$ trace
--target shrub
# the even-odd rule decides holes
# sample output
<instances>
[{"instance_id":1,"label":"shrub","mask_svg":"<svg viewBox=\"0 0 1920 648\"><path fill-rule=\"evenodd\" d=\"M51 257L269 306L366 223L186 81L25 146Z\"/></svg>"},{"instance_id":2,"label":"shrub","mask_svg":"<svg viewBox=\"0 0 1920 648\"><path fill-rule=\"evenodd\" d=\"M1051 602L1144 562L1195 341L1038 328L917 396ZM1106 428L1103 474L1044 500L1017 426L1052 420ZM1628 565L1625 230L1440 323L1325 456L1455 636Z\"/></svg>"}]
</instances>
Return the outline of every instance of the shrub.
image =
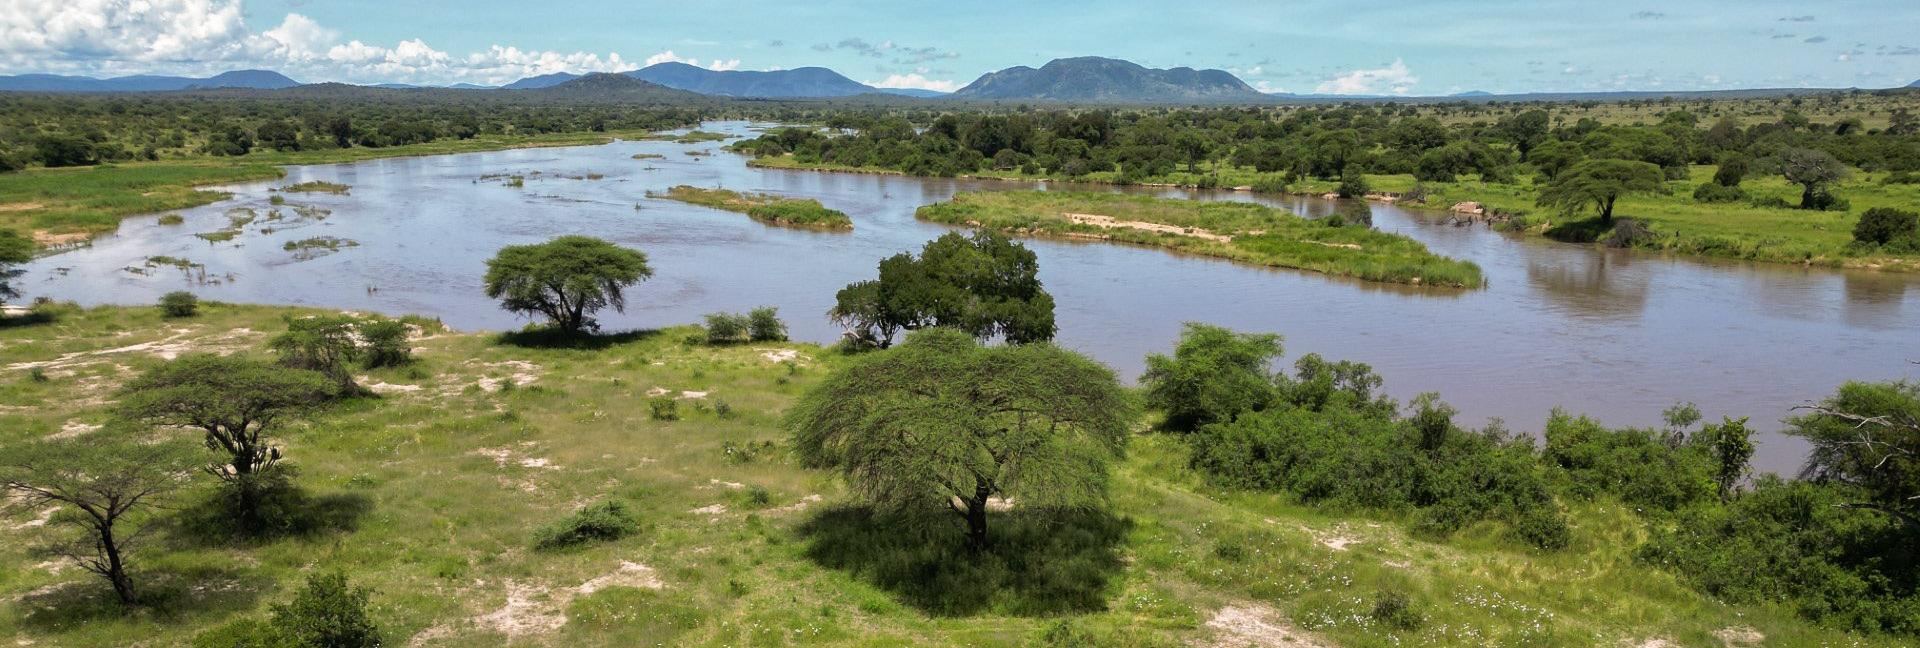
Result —
<instances>
[{"instance_id":1,"label":"shrub","mask_svg":"<svg viewBox=\"0 0 1920 648\"><path fill-rule=\"evenodd\" d=\"M1556 409L1549 418L1544 430L1545 444L1542 459L1555 469L1566 492L1586 499L1610 494L1631 505L1662 511L1675 511L1687 505L1715 498L1714 464L1706 449L1695 445L1673 447L1664 442L1664 435L1655 430L1634 428L1608 429L1586 417L1572 417Z\"/></svg>"},{"instance_id":2,"label":"shrub","mask_svg":"<svg viewBox=\"0 0 1920 648\"><path fill-rule=\"evenodd\" d=\"M1402 631L1415 629L1425 620L1414 608L1409 596L1397 591L1383 590L1376 595L1375 603L1370 613L1371 617L1389 628Z\"/></svg>"},{"instance_id":3,"label":"shrub","mask_svg":"<svg viewBox=\"0 0 1920 648\"><path fill-rule=\"evenodd\" d=\"M1853 239L1858 242L1876 245L1885 245L1899 239L1913 236L1920 231L1920 213L1893 208L1879 207L1865 211L1854 226Z\"/></svg>"},{"instance_id":4,"label":"shrub","mask_svg":"<svg viewBox=\"0 0 1920 648\"><path fill-rule=\"evenodd\" d=\"M339 572L325 572L309 576L304 588L288 604L272 606L272 626L284 645L336 648L377 648L383 644L380 632L369 617L366 609L370 594L367 589L351 587L345 575Z\"/></svg>"},{"instance_id":5,"label":"shrub","mask_svg":"<svg viewBox=\"0 0 1920 648\"><path fill-rule=\"evenodd\" d=\"M158 218L157 224L171 226L184 224L184 217L178 214L166 214Z\"/></svg>"},{"instance_id":6,"label":"shrub","mask_svg":"<svg viewBox=\"0 0 1920 648\"><path fill-rule=\"evenodd\" d=\"M1894 171L1881 180L1882 184L1920 184L1920 173L1916 173L1905 171Z\"/></svg>"},{"instance_id":7,"label":"shrub","mask_svg":"<svg viewBox=\"0 0 1920 648\"><path fill-rule=\"evenodd\" d=\"M1266 408L1273 399L1274 391L1268 365L1283 352L1280 336L1271 334L1243 334L1212 325L1190 323L1185 326L1172 357L1154 353L1146 358L1147 368L1140 381L1145 388L1147 406L1165 412L1164 428L1177 431L1192 431L1208 423L1229 421L1241 413Z\"/></svg>"},{"instance_id":8,"label":"shrub","mask_svg":"<svg viewBox=\"0 0 1920 648\"><path fill-rule=\"evenodd\" d=\"M413 360L409 343L407 325L401 321L381 318L360 323L357 328L363 347L364 362L369 367L384 367L405 365Z\"/></svg>"},{"instance_id":9,"label":"shrub","mask_svg":"<svg viewBox=\"0 0 1920 648\"><path fill-rule=\"evenodd\" d=\"M158 303L165 317L190 317L196 315L199 303L197 298L194 294L184 291L175 291L164 294Z\"/></svg>"},{"instance_id":10,"label":"shrub","mask_svg":"<svg viewBox=\"0 0 1920 648\"><path fill-rule=\"evenodd\" d=\"M1342 198L1364 198L1370 190L1369 184L1363 173L1353 167L1344 172L1336 189L1337 195Z\"/></svg>"},{"instance_id":11,"label":"shrub","mask_svg":"<svg viewBox=\"0 0 1920 648\"><path fill-rule=\"evenodd\" d=\"M751 310L747 317L747 326L749 338L754 341L783 341L787 339L787 327L777 316L777 308L769 306L764 306Z\"/></svg>"},{"instance_id":12,"label":"shrub","mask_svg":"<svg viewBox=\"0 0 1920 648\"><path fill-rule=\"evenodd\" d=\"M617 501L610 500L586 506L565 519L536 531L535 547L545 550L563 549L593 541L615 540L637 531L638 523L624 505Z\"/></svg>"},{"instance_id":13,"label":"shrub","mask_svg":"<svg viewBox=\"0 0 1920 648\"><path fill-rule=\"evenodd\" d=\"M678 401L669 397L653 398L649 403L650 419L664 421L674 421L679 420Z\"/></svg>"},{"instance_id":14,"label":"shrub","mask_svg":"<svg viewBox=\"0 0 1920 648\"><path fill-rule=\"evenodd\" d=\"M1707 183L1699 186L1693 193L1693 197L1697 202L1708 203L1729 203L1747 201L1749 197L1746 191L1737 186L1729 186L1716 183Z\"/></svg>"},{"instance_id":15,"label":"shrub","mask_svg":"<svg viewBox=\"0 0 1920 648\"><path fill-rule=\"evenodd\" d=\"M737 314L723 313L713 313L705 316L706 322L706 339L709 344L727 344L745 341L749 339L748 333L750 328L749 318Z\"/></svg>"},{"instance_id":16,"label":"shrub","mask_svg":"<svg viewBox=\"0 0 1920 648\"><path fill-rule=\"evenodd\" d=\"M1541 506L1529 509L1518 516L1513 522L1512 531L1515 537L1529 545L1543 549L1554 550L1565 548L1571 541L1571 531L1564 517L1552 506Z\"/></svg>"}]
</instances>

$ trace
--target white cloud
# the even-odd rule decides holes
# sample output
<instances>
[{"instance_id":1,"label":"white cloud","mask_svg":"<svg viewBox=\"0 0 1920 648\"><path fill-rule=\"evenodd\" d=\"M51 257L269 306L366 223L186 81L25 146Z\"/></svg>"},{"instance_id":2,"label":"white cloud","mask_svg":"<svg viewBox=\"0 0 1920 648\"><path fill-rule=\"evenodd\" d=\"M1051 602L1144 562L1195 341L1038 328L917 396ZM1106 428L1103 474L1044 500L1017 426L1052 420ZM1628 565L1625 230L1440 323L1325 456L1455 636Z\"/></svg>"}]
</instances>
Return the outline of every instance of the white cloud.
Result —
<instances>
[{"instance_id":1,"label":"white cloud","mask_svg":"<svg viewBox=\"0 0 1920 648\"><path fill-rule=\"evenodd\" d=\"M956 82L951 80L938 80L930 79L919 73L908 74L893 74L880 81L866 81L867 85L880 88L894 88L930 90L942 92L953 92L961 86Z\"/></svg>"},{"instance_id":2,"label":"white cloud","mask_svg":"<svg viewBox=\"0 0 1920 648\"><path fill-rule=\"evenodd\" d=\"M1283 93L1288 91L1283 87L1277 86L1266 80L1260 80L1252 85L1258 92L1271 94L1274 93Z\"/></svg>"},{"instance_id":3,"label":"white cloud","mask_svg":"<svg viewBox=\"0 0 1920 648\"><path fill-rule=\"evenodd\" d=\"M1315 92L1323 94L1362 95L1371 95L1389 93L1399 95L1407 94L1419 80L1400 59L1396 59L1392 64L1384 68L1355 70L1320 84L1316 88Z\"/></svg>"},{"instance_id":4,"label":"white cloud","mask_svg":"<svg viewBox=\"0 0 1920 648\"><path fill-rule=\"evenodd\" d=\"M677 55L671 50L667 50L655 54L646 58L644 64L648 66L666 62L673 62L686 63L692 65L697 65L697 59L683 58Z\"/></svg>"},{"instance_id":5,"label":"white cloud","mask_svg":"<svg viewBox=\"0 0 1920 648\"><path fill-rule=\"evenodd\" d=\"M0 10L0 73L31 72L107 75L134 73L207 74L245 66L278 70L303 81L446 83L458 82L501 83L539 74L625 71L641 67L618 53L560 52L495 45L462 56L436 49L421 39L405 39L391 46L343 39L341 33L299 13L286 14L276 27L254 33L246 24L241 0L4 0L6 7ZM670 60L701 64L667 50L646 59L647 64ZM738 69L741 60L715 58L705 66L720 70Z\"/></svg>"}]
</instances>

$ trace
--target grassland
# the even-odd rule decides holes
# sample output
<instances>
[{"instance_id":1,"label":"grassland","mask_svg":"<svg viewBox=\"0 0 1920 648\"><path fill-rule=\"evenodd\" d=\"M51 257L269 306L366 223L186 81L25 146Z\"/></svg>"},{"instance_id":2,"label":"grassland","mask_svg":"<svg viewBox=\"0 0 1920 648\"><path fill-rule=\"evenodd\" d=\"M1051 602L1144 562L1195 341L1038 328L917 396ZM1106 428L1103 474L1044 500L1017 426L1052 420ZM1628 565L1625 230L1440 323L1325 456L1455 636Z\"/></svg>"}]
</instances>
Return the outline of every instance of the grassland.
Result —
<instances>
[{"instance_id":1,"label":"grassland","mask_svg":"<svg viewBox=\"0 0 1920 648\"><path fill-rule=\"evenodd\" d=\"M815 199L786 198L771 194L755 194L715 188L702 188L685 185L677 185L662 193L648 192L649 197L661 198L746 214L754 220L769 225L802 229L838 231L851 231L854 224L845 213L825 207Z\"/></svg>"},{"instance_id":2,"label":"grassland","mask_svg":"<svg viewBox=\"0 0 1920 648\"><path fill-rule=\"evenodd\" d=\"M1405 519L1307 509L1281 496L1217 491L1186 468L1184 442L1166 435L1137 435L1114 478L1109 522L1044 526L1023 521L1021 508L994 513L1002 541L983 558L892 551L914 534L862 523L841 485L788 459L777 420L797 395L843 361L835 352L801 342L707 347L686 327L605 336L571 349L515 342L530 338L433 330L415 340L415 365L370 371L359 380L383 396L351 400L288 426L280 443L329 524L308 534L241 543L204 538L183 524L164 524L132 565L152 603L125 614L97 578L28 551L49 529L29 510L0 523L0 637L41 646L182 645L204 630L284 602L312 569L339 569L374 591L372 613L393 646L769 646L1272 645L1283 635L1307 646L1894 646L1896 638L1851 636L1810 626L1785 609L1717 604L1629 557L1644 528L1632 512L1612 503L1571 503L1574 544L1559 553L1539 553L1511 544L1502 529L1482 525L1443 541L1411 535ZM55 435L115 434L106 412L120 383L166 356L199 351L264 355L265 340L301 310L207 303L197 318L163 319L156 308L56 309L49 320L0 326L0 445ZM611 499L626 503L644 522L635 536L565 551L535 550L536 531L581 506ZM1388 627L1369 612L1385 591L1403 593L1422 622L1412 630ZM1015 585L984 591L964 567L978 560L999 561ZM649 401L676 401L679 420L652 419ZM957 528L929 530L957 550ZM208 496L210 477L179 503Z\"/></svg>"},{"instance_id":3,"label":"grassland","mask_svg":"<svg viewBox=\"0 0 1920 648\"><path fill-rule=\"evenodd\" d=\"M348 193L350 188L348 185L325 181L308 181L278 188L277 191L295 193L325 193L337 195L344 195Z\"/></svg>"},{"instance_id":4,"label":"grassland","mask_svg":"<svg viewBox=\"0 0 1920 648\"><path fill-rule=\"evenodd\" d=\"M447 154L529 147L578 145L608 142L622 133L571 133L533 136L482 136L464 140L450 139L414 145L379 148L326 149L292 152L261 151L238 157L208 157L63 168L34 168L0 175L0 228L32 233L45 244L72 240L114 230L121 218L132 215L192 207L225 199L227 193L203 189L207 186L283 178L283 165L342 163L382 158Z\"/></svg>"},{"instance_id":5,"label":"grassland","mask_svg":"<svg viewBox=\"0 0 1920 648\"><path fill-rule=\"evenodd\" d=\"M1477 288L1485 284L1477 265L1436 255L1411 238L1360 227L1333 226L1269 207L1239 202L1179 200L1111 193L1027 191L1023 192L973 192L957 194L951 201L924 206L915 213L920 218L945 224L984 227L1014 234L1123 241L1274 267L1291 268L1374 281L1420 285Z\"/></svg>"}]
</instances>

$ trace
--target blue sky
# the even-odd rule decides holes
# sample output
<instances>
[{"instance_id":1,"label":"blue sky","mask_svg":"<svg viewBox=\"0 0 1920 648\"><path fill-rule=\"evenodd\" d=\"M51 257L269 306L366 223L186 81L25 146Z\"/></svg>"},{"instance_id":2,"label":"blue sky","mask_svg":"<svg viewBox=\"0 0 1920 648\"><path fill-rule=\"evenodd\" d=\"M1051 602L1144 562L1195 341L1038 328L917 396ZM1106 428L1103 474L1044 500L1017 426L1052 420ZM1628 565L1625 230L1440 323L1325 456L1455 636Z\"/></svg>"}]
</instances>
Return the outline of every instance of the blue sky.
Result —
<instances>
[{"instance_id":1,"label":"blue sky","mask_svg":"<svg viewBox=\"0 0 1920 648\"><path fill-rule=\"evenodd\" d=\"M666 59L722 69L772 69L821 64L863 82L905 87L956 88L989 71L1067 56L1098 55L1124 58L1154 67L1186 66L1223 68L1268 91L1433 95L1480 89L1493 92L1711 89L1761 87L1890 87L1920 80L1920 0L1590 2L1567 0L1470 0L1447 2L1249 2L1225 0L1082 2L832 2L674 2L591 0L577 2L336 0L7 0L0 10L0 73L48 72L73 74L206 73L243 67L275 68L303 81L450 83L500 83L539 73L626 70Z\"/></svg>"}]
</instances>

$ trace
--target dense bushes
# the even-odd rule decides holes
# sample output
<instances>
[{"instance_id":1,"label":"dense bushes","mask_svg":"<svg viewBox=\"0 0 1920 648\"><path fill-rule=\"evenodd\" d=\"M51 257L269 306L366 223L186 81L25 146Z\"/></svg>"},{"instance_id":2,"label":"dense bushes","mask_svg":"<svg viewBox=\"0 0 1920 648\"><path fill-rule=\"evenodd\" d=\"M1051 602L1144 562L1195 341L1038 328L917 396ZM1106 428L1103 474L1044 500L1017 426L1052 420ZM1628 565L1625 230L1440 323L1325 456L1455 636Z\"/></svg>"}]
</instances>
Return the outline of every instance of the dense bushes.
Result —
<instances>
[{"instance_id":1,"label":"dense bushes","mask_svg":"<svg viewBox=\"0 0 1920 648\"><path fill-rule=\"evenodd\" d=\"M535 547L548 550L567 548L593 541L618 539L636 531L638 527L637 521L621 502L609 500L587 506L574 513L567 518L536 531Z\"/></svg>"},{"instance_id":2,"label":"dense bushes","mask_svg":"<svg viewBox=\"0 0 1920 648\"><path fill-rule=\"evenodd\" d=\"M200 634L192 642L194 648L378 648L383 645L382 633L370 617L367 608L371 593L368 589L353 587L343 573L330 571L312 574L290 602L273 605L270 619L243 618Z\"/></svg>"},{"instance_id":3,"label":"dense bushes","mask_svg":"<svg viewBox=\"0 0 1920 648\"><path fill-rule=\"evenodd\" d=\"M752 310L747 314L717 312L705 316L705 333L707 344L728 344L752 341L783 341L787 339L787 326L778 318L776 307L764 306Z\"/></svg>"},{"instance_id":4,"label":"dense bushes","mask_svg":"<svg viewBox=\"0 0 1920 648\"><path fill-rule=\"evenodd\" d=\"M192 293L185 291L174 291L163 295L159 302L163 314L168 317L174 318L191 317L197 313L199 304L198 298Z\"/></svg>"},{"instance_id":5,"label":"dense bushes","mask_svg":"<svg viewBox=\"0 0 1920 648\"><path fill-rule=\"evenodd\" d=\"M1856 242L1875 245L1899 244L1909 248L1920 248L1920 214L1912 211L1883 207L1870 209L1862 214L1853 231L1853 238Z\"/></svg>"},{"instance_id":6,"label":"dense bushes","mask_svg":"<svg viewBox=\"0 0 1920 648\"><path fill-rule=\"evenodd\" d=\"M1662 511L1673 511L1690 504L1711 498L1716 492L1712 461L1705 449L1690 445L1674 448L1656 430L1631 428L1608 429L1586 416L1575 417L1557 410L1549 418L1544 431L1545 443L1541 459L1557 469L1561 489L1574 496L1584 498L1611 495L1632 506Z\"/></svg>"}]
</instances>

